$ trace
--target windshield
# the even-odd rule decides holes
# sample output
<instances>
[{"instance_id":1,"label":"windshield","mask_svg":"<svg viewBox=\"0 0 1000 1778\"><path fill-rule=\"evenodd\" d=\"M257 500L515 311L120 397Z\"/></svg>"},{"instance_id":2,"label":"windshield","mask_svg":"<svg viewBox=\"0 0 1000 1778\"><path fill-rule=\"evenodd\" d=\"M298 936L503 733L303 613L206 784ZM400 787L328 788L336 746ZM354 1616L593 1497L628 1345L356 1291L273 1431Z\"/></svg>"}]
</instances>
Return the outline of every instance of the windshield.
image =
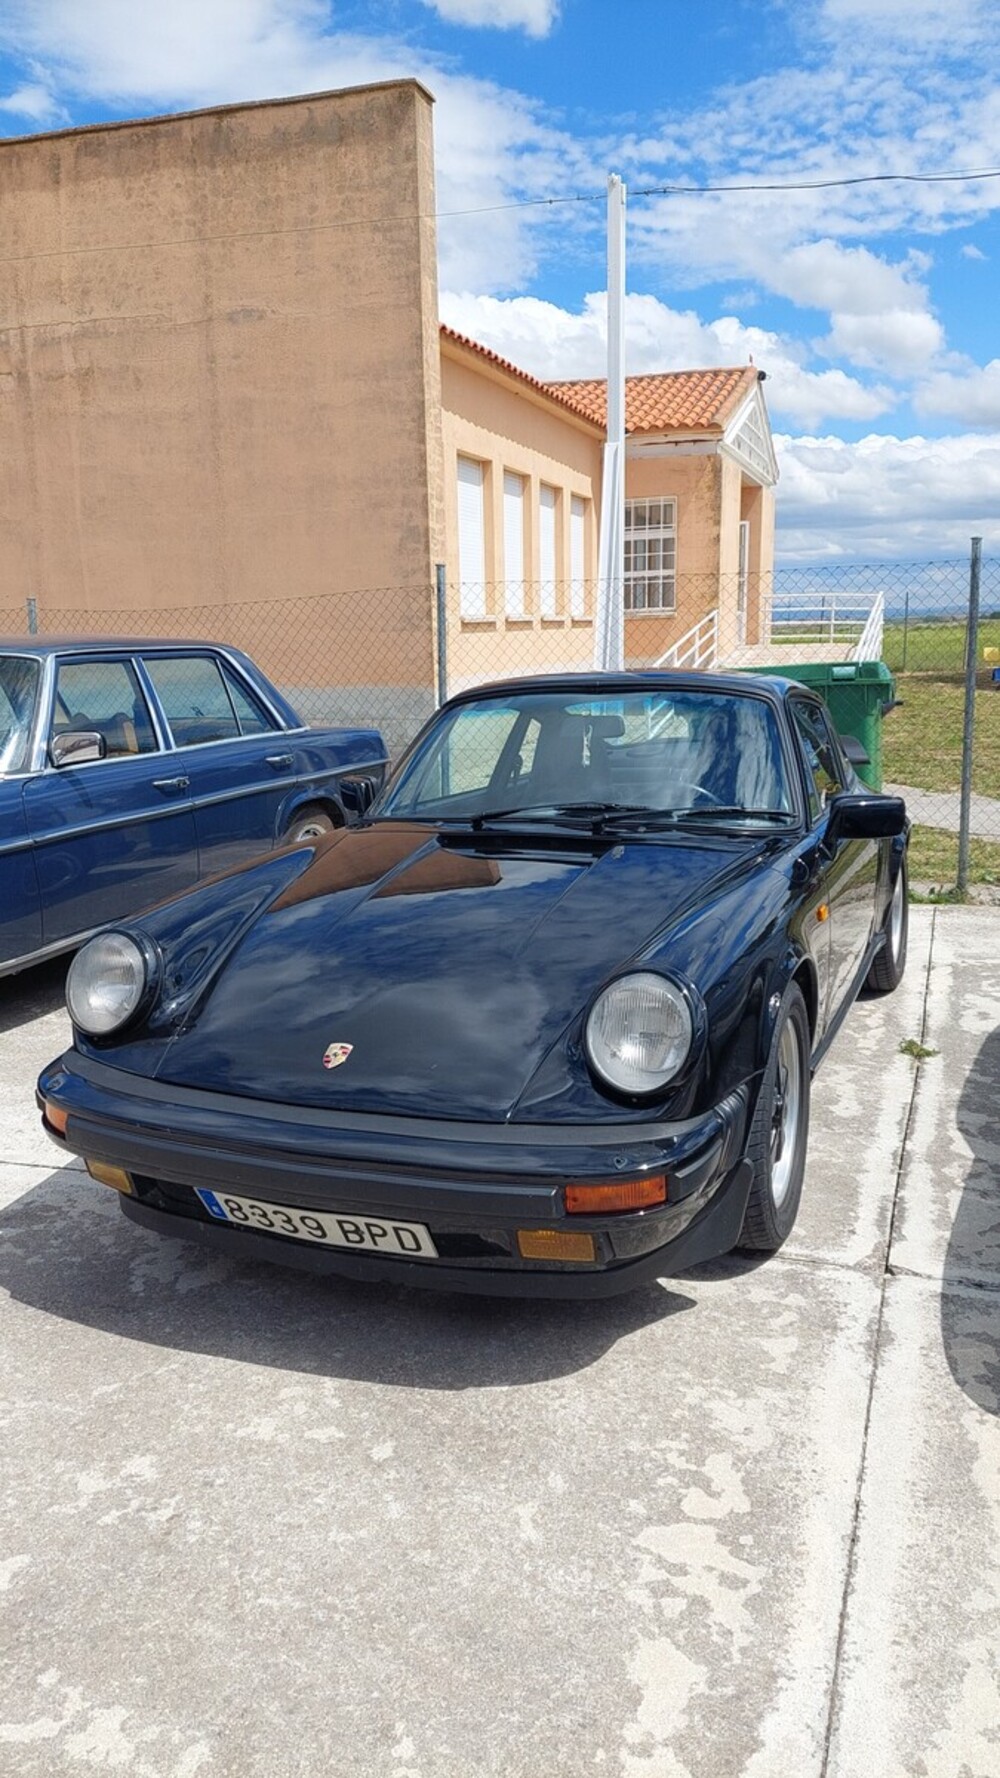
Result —
<instances>
[{"instance_id":1,"label":"windshield","mask_svg":"<svg viewBox=\"0 0 1000 1778\"><path fill-rule=\"evenodd\" d=\"M40 664L35 658L15 655L0 655L0 774L24 770L40 679Z\"/></svg>"},{"instance_id":2,"label":"windshield","mask_svg":"<svg viewBox=\"0 0 1000 1778\"><path fill-rule=\"evenodd\" d=\"M483 698L445 713L408 760L375 808L376 815L408 819L469 820L579 812L613 818L615 809L634 818L646 811L683 820L697 810L708 821L714 808L722 819L790 819L794 808L775 712L762 698L705 689L664 692L636 691L610 697L525 691L512 697Z\"/></svg>"}]
</instances>

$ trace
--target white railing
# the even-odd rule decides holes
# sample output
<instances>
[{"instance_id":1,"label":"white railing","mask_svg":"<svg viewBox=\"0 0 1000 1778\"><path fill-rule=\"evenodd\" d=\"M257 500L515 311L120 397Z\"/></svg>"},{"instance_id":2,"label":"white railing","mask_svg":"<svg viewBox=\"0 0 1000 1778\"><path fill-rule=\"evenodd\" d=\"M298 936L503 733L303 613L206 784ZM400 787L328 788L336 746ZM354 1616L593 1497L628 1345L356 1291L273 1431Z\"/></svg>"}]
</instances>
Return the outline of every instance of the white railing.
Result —
<instances>
[{"instance_id":1,"label":"white railing","mask_svg":"<svg viewBox=\"0 0 1000 1778\"><path fill-rule=\"evenodd\" d=\"M882 657L885 608L884 595L880 593L875 596L873 605L861 636L850 657L856 661L879 661Z\"/></svg>"},{"instance_id":2,"label":"white railing","mask_svg":"<svg viewBox=\"0 0 1000 1778\"><path fill-rule=\"evenodd\" d=\"M813 594L805 592L773 594L771 613L771 640L781 644L841 644L849 653L849 658L862 658L856 651L859 647L877 644L877 652L864 658L879 658L884 620L884 595L880 593L852 593L833 591Z\"/></svg>"},{"instance_id":3,"label":"white railing","mask_svg":"<svg viewBox=\"0 0 1000 1778\"><path fill-rule=\"evenodd\" d=\"M676 670L707 670L714 666L718 657L718 642L719 616L717 608L705 616L659 658L654 663L655 669Z\"/></svg>"}]
</instances>

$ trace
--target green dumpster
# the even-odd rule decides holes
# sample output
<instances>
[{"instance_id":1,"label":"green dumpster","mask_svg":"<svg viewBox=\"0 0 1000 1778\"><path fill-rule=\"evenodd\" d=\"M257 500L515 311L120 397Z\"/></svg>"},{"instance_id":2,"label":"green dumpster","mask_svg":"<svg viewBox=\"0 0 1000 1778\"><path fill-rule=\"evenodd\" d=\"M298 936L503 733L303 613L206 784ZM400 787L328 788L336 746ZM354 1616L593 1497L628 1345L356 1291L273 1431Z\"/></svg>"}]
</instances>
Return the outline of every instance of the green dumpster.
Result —
<instances>
[{"instance_id":1,"label":"green dumpster","mask_svg":"<svg viewBox=\"0 0 1000 1778\"><path fill-rule=\"evenodd\" d=\"M856 768L861 779L872 789L882 790L882 720L885 709L895 701L895 684L890 670L883 661L849 662L782 665L777 670L782 676L808 685L819 693L829 708L834 725L840 736L855 736L868 755L870 763Z\"/></svg>"}]
</instances>

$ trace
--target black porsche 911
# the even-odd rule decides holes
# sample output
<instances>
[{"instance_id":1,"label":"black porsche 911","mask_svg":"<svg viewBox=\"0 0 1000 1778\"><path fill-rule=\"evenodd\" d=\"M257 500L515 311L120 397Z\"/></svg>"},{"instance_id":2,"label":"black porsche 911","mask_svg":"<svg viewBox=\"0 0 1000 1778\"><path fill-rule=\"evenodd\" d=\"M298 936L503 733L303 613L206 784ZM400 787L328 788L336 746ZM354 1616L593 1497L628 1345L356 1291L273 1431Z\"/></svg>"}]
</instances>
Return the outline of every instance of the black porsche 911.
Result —
<instances>
[{"instance_id":1,"label":"black porsche 911","mask_svg":"<svg viewBox=\"0 0 1000 1778\"><path fill-rule=\"evenodd\" d=\"M792 1230L802 1189L811 1077L862 985L888 992L903 974L907 941L906 812L901 800L864 789L818 697L779 678L631 673L536 678L478 687L451 699L420 733L380 796L351 828L274 853L91 939L76 956L66 986L75 1044L40 1076L43 1123L61 1149L83 1155L92 1176L118 1189L124 1213L147 1230L198 1240L225 1252L372 1278L497 1294L608 1295L739 1247L773 1252Z\"/></svg>"}]
</instances>

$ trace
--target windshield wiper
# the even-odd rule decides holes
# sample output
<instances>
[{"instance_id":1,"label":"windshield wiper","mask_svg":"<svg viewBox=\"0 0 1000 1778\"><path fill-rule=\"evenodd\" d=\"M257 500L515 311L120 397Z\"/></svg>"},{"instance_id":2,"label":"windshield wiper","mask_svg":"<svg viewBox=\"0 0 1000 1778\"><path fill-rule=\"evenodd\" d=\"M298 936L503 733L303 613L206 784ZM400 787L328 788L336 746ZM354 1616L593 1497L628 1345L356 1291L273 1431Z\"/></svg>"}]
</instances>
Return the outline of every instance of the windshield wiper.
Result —
<instances>
[{"instance_id":1,"label":"windshield wiper","mask_svg":"<svg viewBox=\"0 0 1000 1778\"><path fill-rule=\"evenodd\" d=\"M674 819L681 821L702 821L709 822L714 819L729 821L734 819L764 821L783 824L788 824L794 820L794 816L788 811L765 808L764 809L750 808L741 805L723 806L705 806L675 810L671 812Z\"/></svg>"},{"instance_id":2,"label":"windshield wiper","mask_svg":"<svg viewBox=\"0 0 1000 1778\"><path fill-rule=\"evenodd\" d=\"M642 805L595 801L582 801L544 805L532 805L485 811L469 818L468 825L475 831L481 831L487 824L520 818L532 824L555 821L560 824L579 825L593 825L596 832L619 816L642 816L650 812Z\"/></svg>"}]
</instances>

